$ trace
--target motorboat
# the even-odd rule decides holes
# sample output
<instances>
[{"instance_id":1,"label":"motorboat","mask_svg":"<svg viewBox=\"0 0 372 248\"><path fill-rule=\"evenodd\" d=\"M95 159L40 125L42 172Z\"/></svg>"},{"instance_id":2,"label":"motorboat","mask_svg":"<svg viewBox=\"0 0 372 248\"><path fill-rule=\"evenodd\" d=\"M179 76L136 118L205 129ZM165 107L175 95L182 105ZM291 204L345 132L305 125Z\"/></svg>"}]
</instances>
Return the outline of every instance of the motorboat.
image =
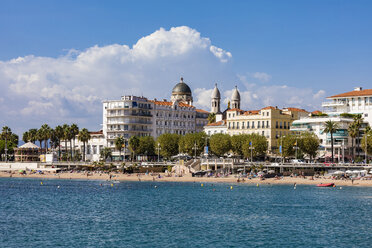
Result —
<instances>
[{"instance_id":1,"label":"motorboat","mask_svg":"<svg viewBox=\"0 0 372 248\"><path fill-rule=\"evenodd\" d=\"M320 187L333 187L336 185L333 183L320 183L322 184L318 184L315 186Z\"/></svg>"}]
</instances>

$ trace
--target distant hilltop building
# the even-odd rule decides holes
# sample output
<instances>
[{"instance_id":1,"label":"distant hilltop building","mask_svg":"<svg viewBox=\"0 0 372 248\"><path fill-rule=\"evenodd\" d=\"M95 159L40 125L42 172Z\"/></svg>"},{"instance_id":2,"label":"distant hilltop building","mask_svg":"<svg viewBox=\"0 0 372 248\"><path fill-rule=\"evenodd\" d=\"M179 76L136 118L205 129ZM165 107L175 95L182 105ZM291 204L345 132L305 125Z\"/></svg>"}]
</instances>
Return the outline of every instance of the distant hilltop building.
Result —
<instances>
[{"instance_id":1,"label":"distant hilltop building","mask_svg":"<svg viewBox=\"0 0 372 248\"><path fill-rule=\"evenodd\" d=\"M156 138L162 134L167 133L173 133L183 135L203 131L203 127L208 123L208 118L209 112L201 109L197 109L192 105L193 101L192 92L189 86L181 78L180 82L175 85L172 91L170 102L165 99L160 101L156 99L150 100L148 98L129 95L121 97L119 100L108 100L103 102L103 133L106 138L107 146L114 147L114 142L117 137L121 136L127 139L133 136L152 136Z\"/></svg>"}]
</instances>

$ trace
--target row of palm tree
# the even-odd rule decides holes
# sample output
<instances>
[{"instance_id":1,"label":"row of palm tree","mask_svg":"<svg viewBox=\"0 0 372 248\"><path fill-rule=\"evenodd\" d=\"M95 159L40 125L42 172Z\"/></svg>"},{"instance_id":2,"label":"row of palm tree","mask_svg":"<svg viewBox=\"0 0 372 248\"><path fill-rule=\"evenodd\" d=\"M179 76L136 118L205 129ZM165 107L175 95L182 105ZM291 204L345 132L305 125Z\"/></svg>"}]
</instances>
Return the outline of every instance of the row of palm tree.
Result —
<instances>
[{"instance_id":1,"label":"row of palm tree","mask_svg":"<svg viewBox=\"0 0 372 248\"><path fill-rule=\"evenodd\" d=\"M41 150L43 147L43 142L45 151L49 150L48 149L48 141L50 141L51 147L54 148L58 147L59 151L59 160L61 160L61 154L62 156L61 147L61 142L65 142L64 146L65 148L64 153L67 159L68 155L68 141L70 144L70 161L76 153L75 148L75 141L76 137L83 143L84 149L83 159L85 160L85 146L86 142L90 139L90 135L89 131L85 128L79 131L79 127L75 124L70 125L66 124L56 126L53 130L48 124L44 124L38 129L33 128L23 133L23 141L35 143L37 141L39 141Z\"/></svg>"},{"instance_id":2,"label":"row of palm tree","mask_svg":"<svg viewBox=\"0 0 372 248\"><path fill-rule=\"evenodd\" d=\"M348 129L348 133L351 138L352 142L352 154L353 160L355 160L354 143L355 139L359 137L360 135L361 128L363 123L363 119L362 115L358 114L353 116L353 122L349 125ZM330 120L325 123L324 130L324 132L329 133L330 133L331 137L331 150L332 162L334 162L334 148L333 150L334 145L333 134L336 133L339 128L339 124ZM359 151L360 143L361 142L355 142L357 146L357 151ZM370 126L367 126L365 131L366 131L370 130Z\"/></svg>"}]
</instances>

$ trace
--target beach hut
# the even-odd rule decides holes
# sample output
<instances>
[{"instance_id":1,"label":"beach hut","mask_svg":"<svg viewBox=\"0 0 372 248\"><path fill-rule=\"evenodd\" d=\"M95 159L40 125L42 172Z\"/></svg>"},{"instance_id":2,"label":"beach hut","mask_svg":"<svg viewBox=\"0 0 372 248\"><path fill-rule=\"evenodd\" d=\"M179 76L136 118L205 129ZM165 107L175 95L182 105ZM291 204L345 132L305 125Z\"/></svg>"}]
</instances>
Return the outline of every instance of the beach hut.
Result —
<instances>
[{"instance_id":1,"label":"beach hut","mask_svg":"<svg viewBox=\"0 0 372 248\"><path fill-rule=\"evenodd\" d=\"M15 153L15 161L18 162L25 162L36 161L40 161L40 155L41 151L40 147L31 142L29 142L19 147L14 149Z\"/></svg>"}]
</instances>

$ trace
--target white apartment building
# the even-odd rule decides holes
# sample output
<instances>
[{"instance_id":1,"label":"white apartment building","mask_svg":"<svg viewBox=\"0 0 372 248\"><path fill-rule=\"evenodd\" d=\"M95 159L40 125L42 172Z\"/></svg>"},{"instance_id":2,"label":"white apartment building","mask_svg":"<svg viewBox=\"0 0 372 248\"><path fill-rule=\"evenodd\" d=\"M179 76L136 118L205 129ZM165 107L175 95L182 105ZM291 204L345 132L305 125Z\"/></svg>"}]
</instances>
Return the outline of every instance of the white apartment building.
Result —
<instances>
[{"instance_id":1,"label":"white apartment building","mask_svg":"<svg viewBox=\"0 0 372 248\"><path fill-rule=\"evenodd\" d=\"M325 124L328 120L334 122L338 124L339 128L333 135L334 143L334 155L335 159L339 159L339 161L343 161L343 158L350 161L352 153L351 149L352 145L352 141L348 134L347 130L349 126L354 120L351 118L346 118L338 116L312 116L314 117L307 116L309 117L304 117L298 120L293 121L290 130L297 133L306 132L312 132L317 135L321 143L319 148L318 155L321 158L331 158L331 135L324 132ZM356 145L354 142L354 147ZM354 148L355 153L355 147Z\"/></svg>"},{"instance_id":2,"label":"white apartment building","mask_svg":"<svg viewBox=\"0 0 372 248\"><path fill-rule=\"evenodd\" d=\"M158 99L150 100L145 97L141 97L129 95L121 97L119 100L109 100L103 101L103 134L106 140L105 146L114 148L115 139L120 136L124 137L127 141L131 136L153 136L155 139L162 134L167 133L173 133L183 135L203 131L203 126L207 124L209 112L196 108L192 105L193 101L191 89L181 78L180 82L176 84L172 91L171 97L171 101L164 100L159 102ZM114 157L118 155L118 152L113 152ZM129 154L128 148L125 153Z\"/></svg>"},{"instance_id":3,"label":"white apartment building","mask_svg":"<svg viewBox=\"0 0 372 248\"><path fill-rule=\"evenodd\" d=\"M328 97L329 101L322 103L323 110L326 114L330 115L335 116L342 114L342 113L361 114L365 121L369 123L372 127L372 89L362 89L362 87L357 87L352 91Z\"/></svg>"}]
</instances>

